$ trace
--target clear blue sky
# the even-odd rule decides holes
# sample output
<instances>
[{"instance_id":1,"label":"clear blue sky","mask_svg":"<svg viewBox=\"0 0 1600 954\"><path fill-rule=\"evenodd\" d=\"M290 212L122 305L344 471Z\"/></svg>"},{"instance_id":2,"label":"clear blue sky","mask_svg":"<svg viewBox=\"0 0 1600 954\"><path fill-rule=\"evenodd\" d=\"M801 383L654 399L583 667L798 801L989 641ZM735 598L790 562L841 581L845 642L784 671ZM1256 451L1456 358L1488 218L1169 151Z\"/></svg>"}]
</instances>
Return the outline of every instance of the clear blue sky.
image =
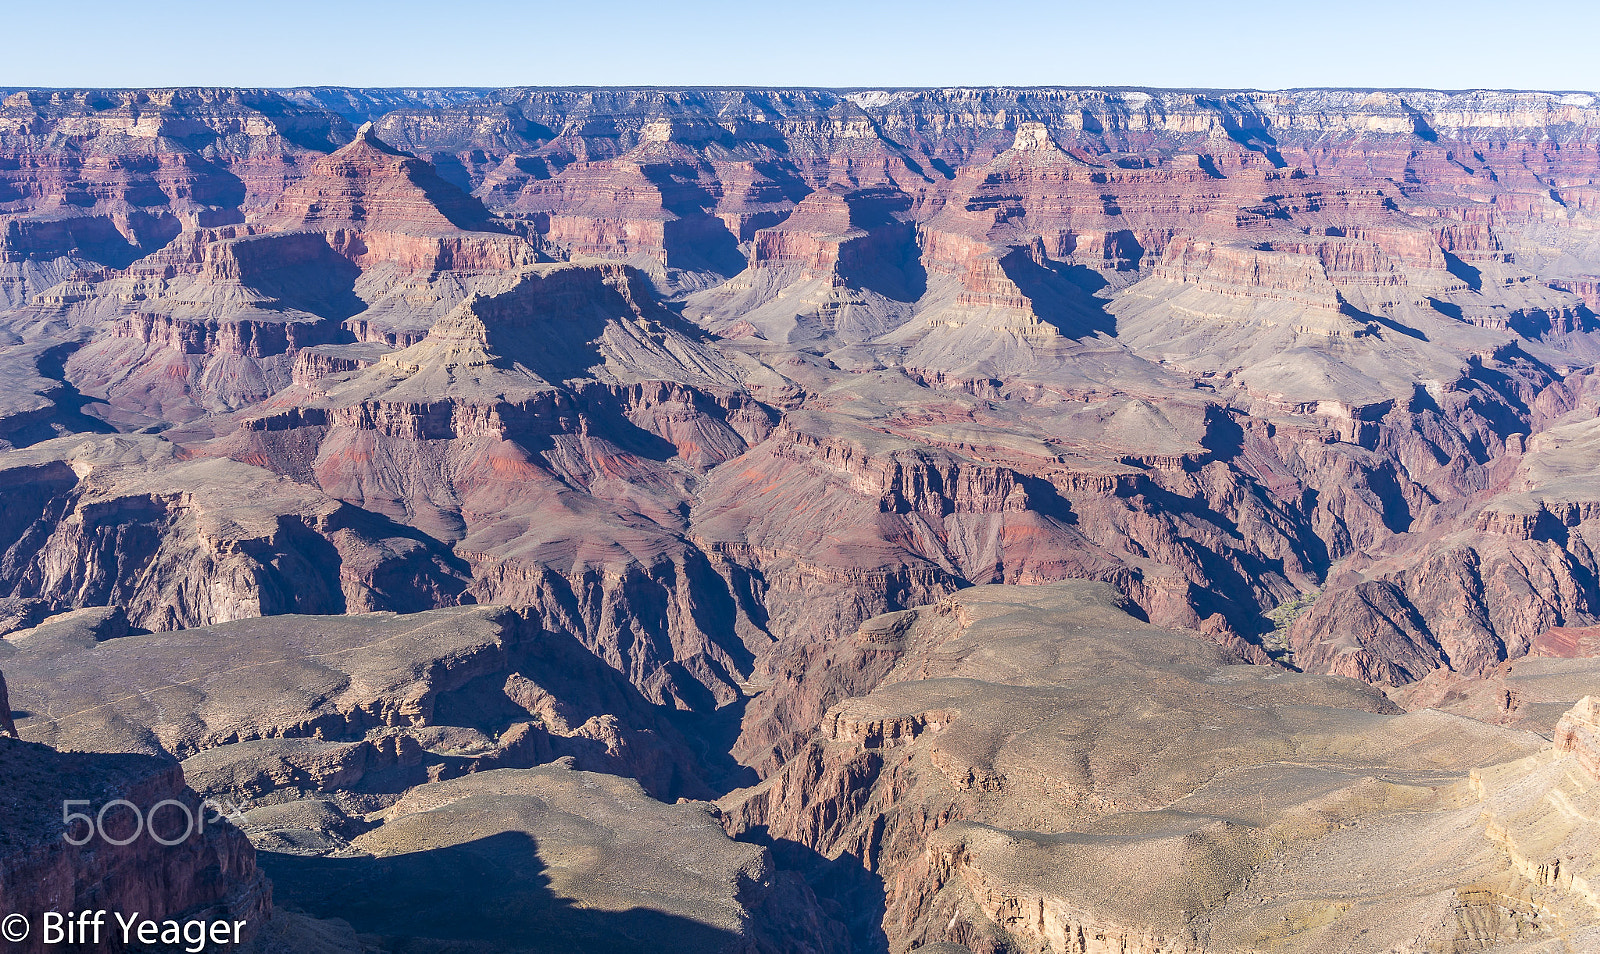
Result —
<instances>
[{"instance_id":1,"label":"clear blue sky","mask_svg":"<svg viewBox=\"0 0 1600 954\"><path fill-rule=\"evenodd\" d=\"M1027 85L1127 85L1282 88L1296 86L1600 89L1600 1L1283 0L1238 2L992 0L978 3L821 0L817 2L576 0L558 3L473 0L460 4L363 0L208 0L4 0L0 86L331 85L789 85L828 86Z\"/></svg>"}]
</instances>

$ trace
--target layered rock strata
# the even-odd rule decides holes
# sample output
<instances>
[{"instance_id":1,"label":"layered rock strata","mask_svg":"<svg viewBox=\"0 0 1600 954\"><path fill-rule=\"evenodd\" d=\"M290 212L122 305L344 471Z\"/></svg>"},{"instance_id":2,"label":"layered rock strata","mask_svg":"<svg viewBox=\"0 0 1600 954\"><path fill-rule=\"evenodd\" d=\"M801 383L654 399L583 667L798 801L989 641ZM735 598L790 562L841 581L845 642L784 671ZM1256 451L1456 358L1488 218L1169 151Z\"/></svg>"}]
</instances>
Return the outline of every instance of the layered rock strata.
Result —
<instances>
[{"instance_id":1,"label":"layered rock strata","mask_svg":"<svg viewBox=\"0 0 1600 954\"><path fill-rule=\"evenodd\" d=\"M1242 664L1192 638L1142 625L1123 614L1110 588L1066 583L1055 587L981 587L915 612L875 620L824 664L808 668L809 695L836 693L813 740L766 781L722 800L731 830L780 845L793 843L874 874L884 893L883 929L894 951L942 942L974 950L1244 952L1269 943L1288 950L1423 948L1509 950L1524 942L1582 945L1595 935L1582 870L1569 881L1549 876L1546 852L1584 864L1582 809L1547 808L1594 797L1594 777L1573 778L1583 743L1559 742L1429 710L1403 716L1383 697L1351 680L1294 675ZM1587 702L1562 724L1578 727Z\"/></svg>"}]
</instances>

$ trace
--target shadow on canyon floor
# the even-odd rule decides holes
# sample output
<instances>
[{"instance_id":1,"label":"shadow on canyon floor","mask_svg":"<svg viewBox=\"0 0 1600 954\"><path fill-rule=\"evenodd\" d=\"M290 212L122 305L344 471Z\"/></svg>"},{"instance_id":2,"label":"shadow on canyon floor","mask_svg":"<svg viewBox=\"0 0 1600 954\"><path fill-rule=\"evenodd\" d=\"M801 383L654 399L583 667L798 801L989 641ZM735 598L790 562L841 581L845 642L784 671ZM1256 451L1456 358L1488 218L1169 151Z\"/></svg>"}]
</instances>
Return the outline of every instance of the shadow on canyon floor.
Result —
<instances>
[{"instance_id":1,"label":"shadow on canyon floor","mask_svg":"<svg viewBox=\"0 0 1600 954\"><path fill-rule=\"evenodd\" d=\"M55 407L48 416L13 432L2 435L16 447L25 447L69 433L115 433L116 427L84 410L92 405L106 405L106 400L82 394L66 377L65 362L78 347L79 343L66 343L41 352L36 360L37 372L43 377L61 382L61 387L49 396Z\"/></svg>"},{"instance_id":2,"label":"shadow on canyon floor","mask_svg":"<svg viewBox=\"0 0 1600 954\"><path fill-rule=\"evenodd\" d=\"M758 826L742 836L740 840L767 846L779 870L798 873L814 894L824 914L843 925L847 932L853 954L888 954L889 942L883 924L887 909L887 891L882 877L869 871L856 856L847 853L831 859L798 842L771 838L764 826Z\"/></svg>"},{"instance_id":3,"label":"shadow on canyon floor","mask_svg":"<svg viewBox=\"0 0 1600 954\"><path fill-rule=\"evenodd\" d=\"M1037 316L1069 338L1079 340L1097 335L1115 335L1115 321L1105 310L1105 301L1094 295L1108 284L1105 279L1084 266L1037 262L1024 250L1018 248L1001 260L1005 273L1029 300Z\"/></svg>"},{"instance_id":4,"label":"shadow on canyon floor","mask_svg":"<svg viewBox=\"0 0 1600 954\"><path fill-rule=\"evenodd\" d=\"M752 697L742 695L737 701L719 709L704 711L662 709L664 715L681 733L695 751L705 780L718 796L759 783L760 778L755 770L738 762L732 753L741 731L743 715Z\"/></svg>"},{"instance_id":5,"label":"shadow on canyon floor","mask_svg":"<svg viewBox=\"0 0 1600 954\"><path fill-rule=\"evenodd\" d=\"M447 950L461 952L618 952L716 952L733 946L739 940L732 932L657 910L638 907L619 912L591 909L554 894L535 839L522 832L504 832L463 844L386 857L320 858L261 852L257 860L272 880L277 905L323 919L343 919L382 951Z\"/></svg>"}]
</instances>

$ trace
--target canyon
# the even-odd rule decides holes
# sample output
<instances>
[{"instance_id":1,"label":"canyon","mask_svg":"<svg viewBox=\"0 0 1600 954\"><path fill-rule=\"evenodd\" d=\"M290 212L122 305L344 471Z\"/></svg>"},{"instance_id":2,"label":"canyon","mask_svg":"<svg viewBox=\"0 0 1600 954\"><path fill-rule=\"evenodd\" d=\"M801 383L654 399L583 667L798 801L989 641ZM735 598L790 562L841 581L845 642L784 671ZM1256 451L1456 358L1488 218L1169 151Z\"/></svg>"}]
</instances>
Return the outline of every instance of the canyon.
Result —
<instances>
[{"instance_id":1,"label":"canyon","mask_svg":"<svg viewBox=\"0 0 1600 954\"><path fill-rule=\"evenodd\" d=\"M903 952L1197 954L1267 951L1580 953L1600 944L1595 858L1600 791L1600 100L1588 92L1070 89L0 90L0 743L21 841L5 841L0 897L19 910L48 910L46 867L88 896L155 911L248 911L251 950ZM47 843L56 798L228 799L244 809L152 880L130 875L150 860Z\"/></svg>"}]
</instances>

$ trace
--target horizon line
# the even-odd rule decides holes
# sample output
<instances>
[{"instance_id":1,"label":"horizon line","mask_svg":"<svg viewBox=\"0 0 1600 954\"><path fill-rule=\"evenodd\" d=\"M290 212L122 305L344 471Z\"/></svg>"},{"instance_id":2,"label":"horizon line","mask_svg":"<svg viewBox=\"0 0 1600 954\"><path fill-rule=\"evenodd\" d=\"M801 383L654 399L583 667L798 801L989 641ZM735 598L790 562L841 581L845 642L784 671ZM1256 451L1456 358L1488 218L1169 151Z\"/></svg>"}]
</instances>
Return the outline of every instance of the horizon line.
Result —
<instances>
[{"instance_id":1,"label":"horizon line","mask_svg":"<svg viewBox=\"0 0 1600 954\"><path fill-rule=\"evenodd\" d=\"M1270 88L1241 86L1173 86L1114 84L948 84L893 86L886 85L730 84L585 84L551 85L544 84L504 85L408 84L370 86L333 84L275 85L201 84L106 86L0 85L0 92L136 92L206 90L245 90L276 92L332 90L365 92L446 91L489 93L505 91L574 91L609 90L685 92L692 91L714 91L727 92L792 90L814 92L853 93L877 92L894 93L962 90L983 91L1084 91L1198 93L1287 93L1316 92L1401 93L1539 93L1555 95L1600 95L1600 89L1521 87L1494 87L1362 86L1319 85Z\"/></svg>"}]
</instances>

